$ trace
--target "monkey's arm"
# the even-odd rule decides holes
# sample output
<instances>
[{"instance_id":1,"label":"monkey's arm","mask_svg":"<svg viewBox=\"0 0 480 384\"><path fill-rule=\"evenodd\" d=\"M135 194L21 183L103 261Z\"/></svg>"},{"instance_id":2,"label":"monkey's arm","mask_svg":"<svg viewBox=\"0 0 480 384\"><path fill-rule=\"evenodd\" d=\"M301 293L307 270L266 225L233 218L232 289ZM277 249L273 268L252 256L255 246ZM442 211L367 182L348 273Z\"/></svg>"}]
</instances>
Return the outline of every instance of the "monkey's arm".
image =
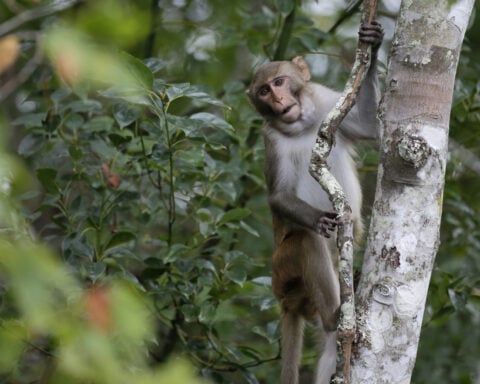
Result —
<instances>
[{"instance_id":1,"label":"monkey's arm","mask_svg":"<svg viewBox=\"0 0 480 384\"><path fill-rule=\"evenodd\" d=\"M329 212L318 209L297 196L297 189L301 183L306 182L298 176L298 172L291 162L290 155L279 153L281 148L277 148L266 136L265 174L269 193L269 204L274 215L279 218L282 218L285 224L291 223L311 230L328 238L330 236L328 232L334 230L339 221L335 212Z\"/></svg>"},{"instance_id":2,"label":"monkey's arm","mask_svg":"<svg viewBox=\"0 0 480 384\"><path fill-rule=\"evenodd\" d=\"M376 121L376 114L380 95L378 78L377 73L377 58L378 50L383 39L383 27L377 22L373 20L372 24L362 26L359 33L360 37L360 41L371 45L371 60L369 69L357 95L356 104L345 118L341 126L341 131L348 137L355 139L370 139L378 137Z\"/></svg>"},{"instance_id":3,"label":"monkey's arm","mask_svg":"<svg viewBox=\"0 0 480 384\"><path fill-rule=\"evenodd\" d=\"M326 212L313 207L292 193L278 192L277 193L271 194L269 198L269 204L274 215L286 219L290 222L309 229L328 238L330 237L328 231L333 231L338 223L337 214L334 212Z\"/></svg>"},{"instance_id":4,"label":"monkey's arm","mask_svg":"<svg viewBox=\"0 0 480 384\"><path fill-rule=\"evenodd\" d=\"M359 91L356 103L345 118L340 127L340 131L347 137L354 140L363 139L374 139L378 137L376 118L377 109L380 96L376 65L372 57L372 63Z\"/></svg>"}]
</instances>

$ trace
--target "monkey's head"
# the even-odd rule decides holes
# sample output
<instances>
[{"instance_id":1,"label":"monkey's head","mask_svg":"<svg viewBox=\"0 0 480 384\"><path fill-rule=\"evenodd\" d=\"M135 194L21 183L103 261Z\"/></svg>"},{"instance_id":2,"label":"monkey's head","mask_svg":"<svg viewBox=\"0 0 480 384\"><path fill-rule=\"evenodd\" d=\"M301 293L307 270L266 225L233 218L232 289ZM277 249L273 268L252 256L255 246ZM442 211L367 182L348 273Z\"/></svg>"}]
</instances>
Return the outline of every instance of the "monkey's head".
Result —
<instances>
[{"instance_id":1,"label":"monkey's head","mask_svg":"<svg viewBox=\"0 0 480 384\"><path fill-rule=\"evenodd\" d=\"M268 120L279 120L288 124L295 122L301 117L302 108L301 103L301 92L311 78L310 72L306 63L302 57L297 57L290 61L278 61L265 64L258 69L247 92L251 101L259 113Z\"/></svg>"}]
</instances>

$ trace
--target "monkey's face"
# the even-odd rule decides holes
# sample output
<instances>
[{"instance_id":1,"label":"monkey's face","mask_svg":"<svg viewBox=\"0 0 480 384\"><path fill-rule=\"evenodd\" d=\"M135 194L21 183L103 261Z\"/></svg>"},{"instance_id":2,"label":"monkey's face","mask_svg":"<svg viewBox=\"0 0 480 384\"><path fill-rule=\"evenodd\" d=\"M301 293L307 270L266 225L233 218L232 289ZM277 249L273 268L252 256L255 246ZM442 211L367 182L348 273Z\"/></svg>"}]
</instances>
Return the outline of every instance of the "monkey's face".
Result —
<instances>
[{"instance_id":1,"label":"monkey's face","mask_svg":"<svg viewBox=\"0 0 480 384\"><path fill-rule=\"evenodd\" d=\"M301 95L310 78L310 74L307 64L299 57L290 62L284 61L273 62L265 64L259 68L247 92L252 102L256 108L267 120L287 124L292 124L299 120L302 116Z\"/></svg>"},{"instance_id":2,"label":"monkey's face","mask_svg":"<svg viewBox=\"0 0 480 384\"><path fill-rule=\"evenodd\" d=\"M276 118L285 123L292 123L298 120L301 116L301 105L296 92L292 79L289 76L283 75L269 79L258 88L255 96L257 100L256 106L259 103L263 104L264 108L271 111L271 114ZM262 113L262 110L258 110Z\"/></svg>"}]
</instances>

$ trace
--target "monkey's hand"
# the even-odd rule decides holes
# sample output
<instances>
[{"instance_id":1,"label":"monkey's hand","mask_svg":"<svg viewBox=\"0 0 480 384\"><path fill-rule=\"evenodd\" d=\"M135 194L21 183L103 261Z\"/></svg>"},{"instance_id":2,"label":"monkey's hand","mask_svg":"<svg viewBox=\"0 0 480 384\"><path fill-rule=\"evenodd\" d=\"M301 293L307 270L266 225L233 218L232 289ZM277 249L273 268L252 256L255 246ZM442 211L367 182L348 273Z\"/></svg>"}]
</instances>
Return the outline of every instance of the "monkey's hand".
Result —
<instances>
[{"instance_id":1,"label":"monkey's hand","mask_svg":"<svg viewBox=\"0 0 480 384\"><path fill-rule=\"evenodd\" d=\"M372 52L376 53L381 44L383 39L384 33L383 29L380 23L373 20L371 24L364 24L360 27L359 36L360 41L365 42L363 43L371 44L372 48Z\"/></svg>"},{"instance_id":2,"label":"monkey's hand","mask_svg":"<svg viewBox=\"0 0 480 384\"><path fill-rule=\"evenodd\" d=\"M340 219L337 213L333 212L322 212L316 221L314 225L315 232L327 238L331 238L330 232L334 231L337 226L340 222Z\"/></svg>"}]
</instances>

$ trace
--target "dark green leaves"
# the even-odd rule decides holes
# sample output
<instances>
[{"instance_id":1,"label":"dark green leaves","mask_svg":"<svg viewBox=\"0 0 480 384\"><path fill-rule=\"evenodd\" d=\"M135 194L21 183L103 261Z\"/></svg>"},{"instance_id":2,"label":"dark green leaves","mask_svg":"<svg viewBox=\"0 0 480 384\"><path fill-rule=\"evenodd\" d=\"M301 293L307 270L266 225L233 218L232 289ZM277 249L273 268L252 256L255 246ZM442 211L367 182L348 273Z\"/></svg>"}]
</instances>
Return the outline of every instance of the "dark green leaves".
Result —
<instances>
[{"instance_id":1,"label":"dark green leaves","mask_svg":"<svg viewBox=\"0 0 480 384\"><path fill-rule=\"evenodd\" d=\"M240 208L236 208L229 211L228 211L224 214L222 214L218 221L219 226L220 225L224 225L228 223L233 222L239 221L249 216L251 212L247 209Z\"/></svg>"},{"instance_id":2,"label":"dark green leaves","mask_svg":"<svg viewBox=\"0 0 480 384\"><path fill-rule=\"evenodd\" d=\"M59 192L59 187L56 181L57 174L57 170L51 169L45 168L47 169L37 169L36 173L38 179L46 191L51 194L55 194L55 193Z\"/></svg>"},{"instance_id":3,"label":"dark green leaves","mask_svg":"<svg viewBox=\"0 0 480 384\"><path fill-rule=\"evenodd\" d=\"M127 243L136 239L136 235L132 233L128 232L117 232L119 233L114 233L107 244L105 248L107 250L118 246Z\"/></svg>"}]
</instances>

